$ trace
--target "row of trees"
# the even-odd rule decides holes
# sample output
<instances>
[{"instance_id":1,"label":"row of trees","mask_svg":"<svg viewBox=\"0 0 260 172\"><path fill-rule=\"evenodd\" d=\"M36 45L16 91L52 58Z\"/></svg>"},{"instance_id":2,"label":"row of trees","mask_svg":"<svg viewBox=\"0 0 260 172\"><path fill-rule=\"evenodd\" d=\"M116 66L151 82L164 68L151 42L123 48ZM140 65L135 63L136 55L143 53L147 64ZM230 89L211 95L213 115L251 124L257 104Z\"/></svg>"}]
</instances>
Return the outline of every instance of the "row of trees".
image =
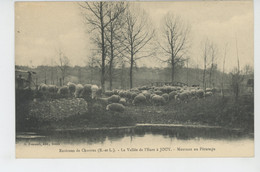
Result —
<instances>
[{"instance_id":1,"label":"row of trees","mask_svg":"<svg viewBox=\"0 0 260 172\"><path fill-rule=\"evenodd\" d=\"M94 55L90 58L92 62L94 57L96 60L96 64L100 66L101 72L101 84L102 90L105 90L106 71L108 74L110 89L112 89L113 77L113 68L119 65L124 66L129 64L129 72L130 88L133 88L133 70L136 65L137 67L137 61L143 58L155 56L160 53L163 53L167 60L163 59L159 59L171 65L172 71L172 81L174 81L174 72L176 64L184 60L184 56L188 46L188 39L189 27L188 27L182 23L181 19L170 14L167 14L164 21L162 33L158 33L162 39L155 41L156 33L145 12L132 4L125 2L82 2L78 4L83 10L83 15L92 36L92 41L96 48ZM155 47L161 47L159 49Z\"/></svg>"},{"instance_id":2,"label":"row of trees","mask_svg":"<svg viewBox=\"0 0 260 172\"><path fill-rule=\"evenodd\" d=\"M92 69L97 66L100 68L100 80L102 89L105 90L105 81L109 78L109 88L113 89L113 79L119 74L115 72L115 68L122 68L122 73L127 65L129 72L129 87L133 88L133 70L137 65L137 61L143 58L150 57L156 57L160 62L167 63L171 70L171 81L175 82L176 68L177 66L184 66L185 60L188 68L189 59L187 54L190 47L189 32L190 34L190 26L188 25L178 16L168 13L164 16L162 24L160 29L155 30L146 13L132 3L122 2L80 2L79 5L82 9L82 13L89 30L95 49L92 50L92 55L88 61L88 67ZM223 63L222 69L223 75L222 79L218 81L214 80L214 76L217 70L217 62L219 55L218 48L216 44L207 39L203 42L202 49L203 71L198 78L198 83L202 83L203 88L216 86L215 82L221 83L222 91L224 87L225 61L227 55L228 45L226 44L224 48ZM64 79L67 75L66 70L68 66L69 62L68 58L59 50L59 62L56 64L59 66L61 73L61 81L64 85ZM238 80L240 73L239 64L239 57L238 59L238 70L232 75L234 80ZM187 84L189 74L187 69ZM80 74L79 79L82 77Z\"/></svg>"}]
</instances>

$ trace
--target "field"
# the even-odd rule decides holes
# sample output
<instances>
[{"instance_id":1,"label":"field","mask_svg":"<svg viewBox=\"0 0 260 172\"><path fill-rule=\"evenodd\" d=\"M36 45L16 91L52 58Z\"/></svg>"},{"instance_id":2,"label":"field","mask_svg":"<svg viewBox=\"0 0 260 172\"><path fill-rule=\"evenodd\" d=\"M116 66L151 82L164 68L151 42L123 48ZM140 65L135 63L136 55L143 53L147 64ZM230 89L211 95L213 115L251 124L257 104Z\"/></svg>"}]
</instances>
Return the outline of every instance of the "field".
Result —
<instances>
[{"instance_id":1,"label":"field","mask_svg":"<svg viewBox=\"0 0 260 172\"><path fill-rule=\"evenodd\" d=\"M252 95L240 96L238 100L234 100L232 96L223 97L217 94L212 96L185 102L182 102L174 100L168 101L164 106L155 106L151 104L134 105L132 104L127 105L124 112L115 112L107 111L103 105L98 103L93 104L93 112L88 112L84 99L76 98L64 98L46 99L33 101L33 97L29 98L31 94L29 90L21 92L23 93L16 92L16 131L48 130L71 129L93 128L112 127L133 126L137 124L172 124L195 125L217 126L235 129L241 129L250 132L254 132L254 98Z\"/></svg>"}]
</instances>

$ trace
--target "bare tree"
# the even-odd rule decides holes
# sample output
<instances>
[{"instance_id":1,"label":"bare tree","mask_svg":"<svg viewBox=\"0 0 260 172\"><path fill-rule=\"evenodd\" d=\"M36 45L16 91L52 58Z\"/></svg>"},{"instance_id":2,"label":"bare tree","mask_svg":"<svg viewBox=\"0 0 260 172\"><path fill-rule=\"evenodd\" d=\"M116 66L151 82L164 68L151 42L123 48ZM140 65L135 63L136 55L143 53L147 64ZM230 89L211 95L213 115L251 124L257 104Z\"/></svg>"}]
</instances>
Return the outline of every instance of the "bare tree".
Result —
<instances>
[{"instance_id":1,"label":"bare tree","mask_svg":"<svg viewBox=\"0 0 260 172\"><path fill-rule=\"evenodd\" d=\"M54 85L54 68L53 64L54 64L53 58L51 58L51 67L50 65L51 69L51 84Z\"/></svg>"},{"instance_id":2,"label":"bare tree","mask_svg":"<svg viewBox=\"0 0 260 172\"><path fill-rule=\"evenodd\" d=\"M110 23L116 19L119 15L120 13L118 10L110 19L109 14L111 13L111 9L110 7L112 2L106 2L101 1L97 2L85 2L79 3L80 7L88 12L83 14L87 23L91 27L90 31L93 36L92 37L92 41L96 44L99 49L101 53L101 83L102 91L105 91L105 64L107 48L106 45L105 32Z\"/></svg>"},{"instance_id":3,"label":"bare tree","mask_svg":"<svg viewBox=\"0 0 260 172\"><path fill-rule=\"evenodd\" d=\"M222 74L221 89L222 96L224 99L224 82L225 68L225 64L227 52L228 43L227 45L226 43L224 51L223 63Z\"/></svg>"},{"instance_id":4,"label":"bare tree","mask_svg":"<svg viewBox=\"0 0 260 172\"><path fill-rule=\"evenodd\" d=\"M188 86L189 83L189 60L191 59L187 58L186 60L186 64L187 76L187 81L186 82Z\"/></svg>"},{"instance_id":5,"label":"bare tree","mask_svg":"<svg viewBox=\"0 0 260 172\"><path fill-rule=\"evenodd\" d=\"M124 27L122 31L122 39L121 43L124 47L124 56L126 57L127 61L130 65L129 73L130 79L130 88L134 87L133 86L133 70L134 66L138 60L151 56L155 53L154 52L150 50L151 51L145 51L142 49L147 48L148 44L152 39L154 35L154 30L151 29L151 25L149 25L148 20L148 18L145 12L137 8L132 6L127 8L125 16L126 21L124 25Z\"/></svg>"},{"instance_id":6,"label":"bare tree","mask_svg":"<svg viewBox=\"0 0 260 172\"><path fill-rule=\"evenodd\" d=\"M237 67L230 73L231 75L231 87L233 91L235 98L236 102L237 101L241 90L239 89L241 89L241 85L243 81L244 77L241 73L240 68L240 63L238 53L237 38L236 40L236 45L237 61Z\"/></svg>"},{"instance_id":7,"label":"bare tree","mask_svg":"<svg viewBox=\"0 0 260 172\"><path fill-rule=\"evenodd\" d=\"M119 38L120 40L121 29L124 23L124 14L127 4L123 2L114 2L109 4L109 8L111 9L108 15L110 22L108 26L105 31L106 41L107 39L108 45L108 54L109 58L108 61L109 69L108 67L109 82L109 86L110 90L112 90L113 76L114 78L113 70L115 63L116 58L121 57L121 52L123 47L122 47Z\"/></svg>"},{"instance_id":8,"label":"bare tree","mask_svg":"<svg viewBox=\"0 0 260 172\"><path fill-rule=\"evenodd\" d=\"M248 64L246 66L245 64L243 71L244 75L252 75L253 76L254 75L254 71L253 67Z\"/></svg>"},{"instance_id":9,"label":"bare tree","mask_svg":"<svg viewBox=\"0 0 260 172\"><path fill-rule=\"evenodd\" d=\"M58 66L61 72L61 81L60 85L64 85L65 79L65 78L68 74L67 73L70 61L69 60L67 56L65 56L65 55L60 49L58 53L59 53L58 57L59 55L58 60Z\"/></svg>"},{"instance_id":10,"label":"bare tree","mask_svg":"<svg viewBox=\"0 0 260 172\"><path fill-rule=\"evenodd\" d=\"M100 59L96 57L99 55L97 52L92 52L92 54L88 59L88 61L86 61L87 66L86 67L90 69L90 82L92 85L93 81L94 74L94 70L97 66L100 70L102 67L102 65Z\"/></svg>"},{"instance_id":11,"label":"bare tree","mask_svg":"<svg viewBox=\"0 0 260 172\"><path fill-rule=\"evenodd\" d=\"M206 39L203 45L203 57L202 55L203 59L203 80L202 78L203 86L204 91L206 88L206 72L208 64L208 59L210 52L210 43L208 39Z\"/></svg>"},{"instance_id":12,"label":"bare tree","mask_svg":"<svg viewBox=\"0 0 260 172\"><path fill-rule=\"evenodd\" d=\"M184 56L188 49L188 36L190 29L190 27L183 22L180 17L174 15L170 13L167 13L164 18L163 26L162 31L162 36L163 40L162 41L158 43L160 47L163 51L169 58L165 61L163 62L167 62L171 67L171 81L174 82L175 66L177 63L185 61Z\"/></svg>"},{"instance_id":13,"label":"bare tree","mask_svg":"<svg viewBox=\"0 0 260 172\"><path fill-rule=\"evenodd\" d=\"M213 43L211 43L210 46L211 62L210 68L209 71L209 85L212 87L214 87L214 82L213 78L214 72L215 71L217 67L216 60L217 56L216 58L217 54L217 48L215 44Z\"/></svg>"}]
</instances>

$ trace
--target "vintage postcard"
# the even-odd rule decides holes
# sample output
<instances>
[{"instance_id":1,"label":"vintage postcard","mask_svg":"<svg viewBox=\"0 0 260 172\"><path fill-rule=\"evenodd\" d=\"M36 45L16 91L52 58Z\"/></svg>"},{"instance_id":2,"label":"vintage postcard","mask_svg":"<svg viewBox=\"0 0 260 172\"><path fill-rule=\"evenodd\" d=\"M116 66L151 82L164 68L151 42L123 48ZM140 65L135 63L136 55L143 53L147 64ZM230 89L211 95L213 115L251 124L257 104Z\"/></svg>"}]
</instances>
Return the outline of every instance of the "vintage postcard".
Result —
<instances>
[{"instance_id":1,"label":"vintage postcard","mask_svg":"<svg viewBox=\"0 0 260 172\"><path fill-rule=\"evenodd\" d=\"M253 0L245 1L195 1L111 2L107 1L53 2L15 2L15 81L16 121L16 158L104 158L171 157L254 157L254 21Z\"/></svg>"}]
</instances>

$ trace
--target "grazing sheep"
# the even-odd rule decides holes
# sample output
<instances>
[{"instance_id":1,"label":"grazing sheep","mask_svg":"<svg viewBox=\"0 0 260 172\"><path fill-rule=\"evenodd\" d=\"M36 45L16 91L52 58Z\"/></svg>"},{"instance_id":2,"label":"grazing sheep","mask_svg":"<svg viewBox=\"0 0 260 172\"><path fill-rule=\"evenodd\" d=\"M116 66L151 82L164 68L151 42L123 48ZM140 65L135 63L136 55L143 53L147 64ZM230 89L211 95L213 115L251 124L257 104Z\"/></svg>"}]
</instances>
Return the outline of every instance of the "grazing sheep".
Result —
<instances>
[{"instance_id":1,"label":"grazing sheep","mask_svg":"<svg viewBox=\"0 0 260 172\"><path fill-rule=\"evenodd\" d=\"M206 88L205 92L212 92L213 89L211 88Z\"/></svg>"},{"instance_id":2,"label":"grazing sheep","mask_svg":"<svg viewBox=\"0 0 260 172\"><path fill-rule=\"evenodd\" d=\"M169 95L166 93L165 93L161 96L165 99L166 103L169 99Z\"/></svg>"},{"instance_id":3,"label":"grazing sheep","mask_svg":"<svg viewBox=\"0 0 260 172\"><path fill-rule=\"evenodd\" d=\"M88 102L89 100L90 102L92 98L92 94L91 85L90 84L86 84L86 86L85 84L81 93L81 97L82 97Z\"/></svg>"},{"instance_id":4,"label":"grazing sheep","mask_svg":"<svg viewBox=\"0 0 260 172\"><path fill-rule=\"evenodd\" d=\"M96 92L96 97L101 97L102 95L102 90L103 89L99 88L98 89Z\"/></svg>"},{"instance_id":5,"label":"grazing sheep","mask_svg":"<svg viewBox=\"0 0 260 172\"><path fill-rule=\"evenodd\" d=\"M133 103L135 104L133 105L141 104L145 104L146 102L146 97L142 94L137 95L134 99Z\"/></svg>"},{"instance_id":6,"label":"grazing sheep","mask_svg":"<svg viewBox=\"0 0 260 172\"><path fill-rule=\"evenodd\" d=\"M108 105L107 104L106 110L107 110L115 112L123 112L125 109L124 105L117 103L113 103Z\"/></svg>"},{"instance_id":7,"label":"grazing sheep","mask_svg":"<svg viewBox=\"0 0 260 172\"><path fill-rule=\"evenodd\" d=\"M120 91L119 94L120 97L124 97L125 99L126 95L126 92L124 91Z\"/></svg>"},{"instance_id":8,"label":"grazing sheep","mask_svg":"<svg viewBox=\"0 0 260 172\"><path fill-rule=\"evenodd\" d=\"M141 91L142 90L149 90L149 86L143 86L141 87L140 87L137 89Z\"/></svg>"},{"instance_id":9,"label":"grazing sheep","mask_svg":"<svg viewBox=\"0 0 260 172\"><path fill-rule=\"evenodd\" d=\"M129 91L126 92L126 97L127 99L131 99L132 97L132 93Z\"/></svg>"},{"instance_id":10,"label":"grazing sheep","mask_svg":"<svg viewBox=\"0 0 260 172\"><path fill-rule=\"evenodd\" d=\"M67 84L70 94L73 95L74 94L76 89L76 85L74 83L70 82L67 83Z\"/></svg>"},{"instance_id":11,"label":"grazing sheep","mask_svg":"<svg viewBox=\"0 0 260 172\"><path fill-rule=\"evenodd\" d=\"M177 91L173 91L169 93L169 100L171 100L175 99L176 94L177 96Z\"/></svg>"},{"instance_id":12,"label":"grazing sheep","mask_svg":"<svg viewBox=\"0 0 260 172\"><path fill-rule=\"evenodd\" d=\"M92 95L92 99L97 98L97 94L96 94L99 89L97 85L92 85L91 87Z\"/></svg>"},{"instance_id":13,"label":"grazing sheep","mask_svg":"<svg viewBox=\"0 0 260 172\"><path fill-rule=\"evenodd\" d=\"M153 99L151 98L157 95L153 93L153 94L150 95L150 99Z\"/></svg>"},{"instance_id":14,"label":"grazing sheep","mask_svg":"<svg viewBox=\"0 0 260 172\"><path fill-rule=\"evenodd\" d=\"M123 105L126 105L126 99L124 98L120 98L119 103Z\"/></svg>"},{"instance_id":15,"label":"grazing sheep","mask_svg":"<svg viewBox=\"0 0 260 172\"><path fill-rule=\"evenodd\" d=\"M99 103L106 106L107 104L108 106L109 101L108 103L108 98L98 98L98 102L101 102Z\"/></svg>"},{"instance_id":16,"label":"grazing sheep","mask_svg":"<svg viewBox=\"0 0 260 172\"><path fill-rule=\"evenodd\" d=\"M177 88L173 86L171 88L171 93L173 91L177 91Z\"/></svg>"},{"instance_id":17,"label":"grazing sheep","mask_svg":"<svg viewBox=\"0 0 260 172\"><path fill-rule=\"evenodd\" d=\"M83 85L79 84L76 85L76 91L75 89L74 96L77 98L79 98L83 90Z\"/></svg>"},{"instance_id":18,"label":"grazing sheep","mask_svg":"<svg viewBox=\"0 0 260 172\"><path fill-rule=\"evenodd\" d=\"M113 91L105 91L104 95L105 93L105 96L109 96L108 97L113 95Z\"/></svg>"},{"instance_id":19,"label":"grazing sheep","mask_svg":"<svg viewBox=\"0 0 260 172\"><path fill-rule=\"evenodd\" d=\"M178 93L178 98L182 101L187 101L189 97L189 93L187 92L183 92L179 94Z\"/></svg>"},{"instance_id":20,"label":"grazing sheep","mask_svg":"<svg viewBox=\"0 0 260 172\"><path fill-rule=\"evenodd\" d=\"M69 93L69 88L67 86L63 86L59 88L58 93L59 94L65 96L67 96Z\"/></svg>"},{"instance_id":21,"label":"grazing sheep","mask_svg":"<svg viewBox=\"0 0 260 172\"><path fill-rule=\"evenodd\" d=\"M196 91L196 97L199 98L203 98L204 96L204 91L201 89L197 90Z\"/></svg>"},{"instance_id":22,"label":"grazing sheep","mask_svg":"<svg viewBox=\"0 0 260 172\"><path fill-rule=\"evenodd\" d=\"M112 89L113 95L119 95L119 90L114 89L113 91Z\"/></svg>"},{"instance_id":23,"label":"grazing sheep","mask_svg":"<svg viewBox=\"0 0 260 172\"><path fill-rule=\"evenodd\" d=\"M42 84L39 85L38 90L41 91L48 91L48 85L42 83Z\"/></svg>"},{"instance_id":24,"label":"grazing sheep","mask_svg":"<svg viewBox=\"0 0 260 172\"><path fill-rule=\"evenodd\" d=\"M147 98L145 99L149 100L151 96L151 93L147 91L148 92L143 93L143 95Z\"/></svg>"},{"instance_id":25,"label":"grazing sheep","mask_svg":"<svg viewBox=\"0 0 260 172\"><path fill-rule=\"evenodd\" d=\"M132 93L131 94L131 99L134 100L134 99L138 94L134 92Z\"/></svg>"},{"instance_id":26,"label":"grazing sheep","mask_svg":"<svg viewBox=\"0 0 260 172\"><path fill-rule=\"evenodd\" d=\"M161 91L164 93L170 93L172 91L172 87L170 86L164 86L160 88L160 92Z\"/></svg>"},{"instance_id":27,"label":"grazing sheep","mask_svg":"<svg viewBox=\"0 0 260 172\"><path fill-rule=\"evenodd\" d=\"M153 92L157 95L162 95L164 93L161 91L155 91Z\"/></svg>"},{"instance_id":28,"label":"grazing sheep","mask_svg":"<svg viewBox=\"0 0 260 172\"><path fill-rule=\"evenodd\" d=\"M50 85L47 87L49 92L52 93L57 93L58 89L59 88L55 85Z\"/></svg>"},{"instance_id":29,"label":"grazing sheep","mask_svg":"<svg viewBox=\"0 0 260 172\"><path fill-rule=\"evenodd\" d=\"M166 103L164 98L162 96L156 95L152 97L152 101L153 105L164 105Z\"/></svg>"},{"instance_id":30,"label":"grazing sheep","mask_svg":"<svg viewBox=\"0 0 260 172\"><path fill-rule=\"evenodd\" d=\"M120 96L116 95L113 95L109 97L108 100L109 103L118 103L120 100Z\"/></svg>"},{"instance_id":31,"label":"grazing sheep","mask_svg":"<svg viewBox=\"0 0 260 172\"><path fill-rule=\"evenodd\" d=\"M136 88L132 88L132 89L129 90L131 91L138 92L140 91Z\"/></svg>"},{"instance_id":32,"label":"grazing sheep","mask_svg":"<svg viewBox=\"0 0 260 172\"><path fill-rule=\"evenodd\" d=\"M206 92L204 96L207 97L212 96L214 94L211 92Z\"/></svg>"}]
</instances>

